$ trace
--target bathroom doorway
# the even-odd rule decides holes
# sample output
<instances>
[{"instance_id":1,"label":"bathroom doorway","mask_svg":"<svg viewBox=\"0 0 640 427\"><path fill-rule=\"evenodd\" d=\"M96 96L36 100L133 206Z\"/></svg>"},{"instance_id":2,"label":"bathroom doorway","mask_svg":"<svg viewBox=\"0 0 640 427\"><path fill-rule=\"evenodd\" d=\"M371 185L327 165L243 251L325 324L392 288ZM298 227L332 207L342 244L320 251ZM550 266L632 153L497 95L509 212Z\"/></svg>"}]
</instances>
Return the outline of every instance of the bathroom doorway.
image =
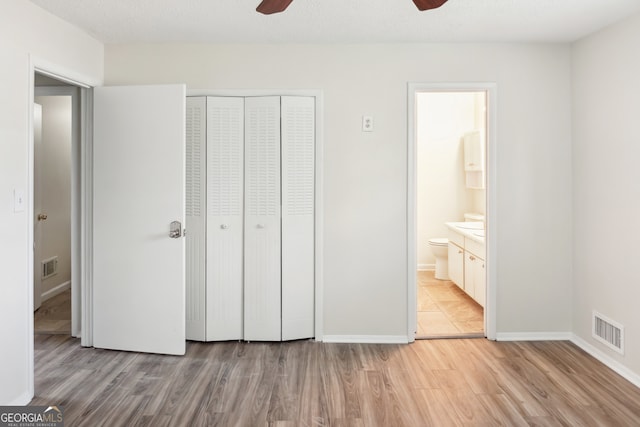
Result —
<instances>
[{"instance_id":1,"label":"bathroom doorway","mask_svg":"<svg viewBox=\"0 0 640 427\"><path fill-rule=\"evenodd\" d=\"M457 86L410 86L409 155L410 172L409 181L410 226L409 243L409 307L415 307L415 317L408 322L414 331L413 339L480 337L490 336L487 326L490 317L491 298L488 298L488 244L487 221L490 217L488 186L491 181L488 160L493 129L489 120L493 87Z\"/></svg>"}]
</instances>

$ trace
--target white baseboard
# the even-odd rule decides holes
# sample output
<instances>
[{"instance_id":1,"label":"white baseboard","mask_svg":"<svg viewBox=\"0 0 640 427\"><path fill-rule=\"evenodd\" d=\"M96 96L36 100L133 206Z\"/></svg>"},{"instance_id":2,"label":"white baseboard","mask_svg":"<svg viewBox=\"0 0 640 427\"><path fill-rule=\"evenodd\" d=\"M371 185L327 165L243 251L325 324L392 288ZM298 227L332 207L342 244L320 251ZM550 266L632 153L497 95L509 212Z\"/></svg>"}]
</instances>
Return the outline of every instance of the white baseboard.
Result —
<instances>
[{"instance_id":1,"label":"white baseboard","mask_svg":"<svg viewBox=\"0 0 640 427\"><path fill-rule=\"evenodd\" d=\"M3 406L25 406L29 404L33 398L33 395L28 392L23 393L23 394L12 401L1 404Z\"/></svg>"},{"instance_id":2,"label":"white baseboard","mask_svg":"<svg viewBox=\"0 0 640 427\"><path fill-rule=\"evenodd\" d=\"M435 264L418 264L417 269L417 271L434 271L435 269Z\"/></svg>"},{"instance_id":3,"label":"white baseboard","mask_svg":"<svg viewBox=\"0 0 640 427\"><path fill-rule=\"evenodd\" d=\"M640 376L638 373L634 372L616 360L573 333L570 341L579 347L593 357L636 386L640 388Z\"/></svg>"},{"instance_id":4,"label":"white baseboard","mask_svg":"<svg viewBox=\"0 0 640 427\"><path fill-rule=\"evenodd\" d=\"M569 332L516 332L514 333L496 333L496 340L499 341L557 341L561 340L564 341L570 341L574 335Z\"/></svg>"},{"instance_id":5,"label":"white baseboard","mask_svg":"<svg viewBox=\"0 0 640 427\"><path fill-rule=\"evenodd\" d=\"M67 281L47 291L42 293L42 302L43 302L67 290L71 288L71 282Z\"/></svg>"},{"instance_id":6,"label":"white baseboard","mask_svg":"<svg viewBox=\"0 0 640 427\"><path fill-rule=\"evenodd\" d=\"M408 337L405 335L396 336L386 335L324 335L323 342L328 343L350 343L373 344L408 344Z\"/></svg>"}]
</instances>

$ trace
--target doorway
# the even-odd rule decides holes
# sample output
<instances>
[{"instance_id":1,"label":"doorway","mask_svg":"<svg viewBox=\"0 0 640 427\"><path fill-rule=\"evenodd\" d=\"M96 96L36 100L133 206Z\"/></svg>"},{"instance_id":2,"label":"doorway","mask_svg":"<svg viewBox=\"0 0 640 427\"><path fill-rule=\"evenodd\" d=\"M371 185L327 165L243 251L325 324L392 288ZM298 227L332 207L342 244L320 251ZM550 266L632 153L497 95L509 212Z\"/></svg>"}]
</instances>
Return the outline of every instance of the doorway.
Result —
<instances>
[{"instance_id":1,"label":"doorway","mask_svg":"<svg viewBox=\"0 0 640 427\"><path fill-rule=\"evenodd\" d=\"M495 84L409 84L408 157L408 258L409 342L415 339L495 336L494 297L491 262L492 237L495 233L493 213L495 196L491 186L495 179L494 157L495 149Z\"/></svg>"},{"instance_id":2,"label":"doorway","mask_svg":"<svg viewBox=\"0 0 640 427\"><path fill-rule=\"evenodd\" d=\"M34 311L34 334L66 334L78 337L80 333L80 302L78 250L79 246L79 185L80 89L73 85L35 71L34 78L34 122L33 217L34 255L33 259Z\"/></svg>"}]
</instances>

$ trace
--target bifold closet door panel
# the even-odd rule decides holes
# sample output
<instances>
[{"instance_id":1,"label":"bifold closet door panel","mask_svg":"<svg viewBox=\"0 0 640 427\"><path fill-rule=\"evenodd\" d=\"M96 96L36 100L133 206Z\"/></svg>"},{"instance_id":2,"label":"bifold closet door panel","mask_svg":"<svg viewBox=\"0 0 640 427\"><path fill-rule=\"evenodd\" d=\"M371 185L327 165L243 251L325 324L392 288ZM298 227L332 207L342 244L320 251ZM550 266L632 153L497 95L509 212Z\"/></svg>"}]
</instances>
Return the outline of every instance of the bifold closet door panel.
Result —
<instances>
[{"instance_id":1,"label":"bifold closet door panel","mask_svg":"<svg viewBox=\"0 0 640 427\"><path fill-rule=\"evenodd\" d=\"M186 250L185 254L186 264L186 339L191 340L205 341L205 266L206 246L205 235L206 213L205 185L206 173L206 97L187 97L186 104L186 196L186 209L185 228L188 232L185 237Z\"/></svg>"},{"instance_id":2,"label":"bifold closet door panel","mask_svg":"<svg viewBox=\"0 0 640 427\"><path fill-rule=\"evenodd\" d=\"M207 234L206 337L207 341L243 339L243 233L244 141L244 99L240 97L207 97Z\"/></svg>"},{"instance_id":3,"label":"bifold closet door panel","mask_svg":"<svg viewBox=\"0 0 640 427\"><path fill-rule=\"evenodd\" d=\"M314 320L315 287L314 254L315 154L315 97L285 96L281 99L282 129L281 150L282 204L282 340L309 338L314 336Z\"/></svg>"},{"instance_id":4,"label":"bifold closet door panel","mask_svg":"<svg viewBox=\"0 0 640 427\"><path fill-rule=\"evenodd\" d=\"M244 262L244 339L248 341L281 341L281 263L280 174L280 97L247 97L245 101L245 237Z\"/></svg>"}]
</instances>

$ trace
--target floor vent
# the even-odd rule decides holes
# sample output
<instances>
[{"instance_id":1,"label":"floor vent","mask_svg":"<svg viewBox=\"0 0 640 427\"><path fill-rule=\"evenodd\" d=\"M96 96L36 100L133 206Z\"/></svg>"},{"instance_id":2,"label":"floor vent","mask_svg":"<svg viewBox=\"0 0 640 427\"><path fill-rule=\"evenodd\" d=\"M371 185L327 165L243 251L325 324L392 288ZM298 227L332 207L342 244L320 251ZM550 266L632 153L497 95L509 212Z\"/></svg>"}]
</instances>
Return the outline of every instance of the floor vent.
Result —
<instances>
[{"instance_id":1,"label":"floor vent","mask_svg":"<svg viewBox=\"0 0 640 427\"><path fill-rule=\"evenodd\" d=\"M621 354L624 354L624 326L595 311L593 313L593 325L592 336L597 340Z\"/></svg>"},{"instance_id":2,"label":"floor vent","mask_svg":"<svg viewBox=\"0 0 640 427\"><path fill-rule=\"evenodd\" d=\"M58 265L58 258L59 257L55 256L48 259L42 261L42 279L45 279L57 273Z\"/></svg>"}]
</instances>

